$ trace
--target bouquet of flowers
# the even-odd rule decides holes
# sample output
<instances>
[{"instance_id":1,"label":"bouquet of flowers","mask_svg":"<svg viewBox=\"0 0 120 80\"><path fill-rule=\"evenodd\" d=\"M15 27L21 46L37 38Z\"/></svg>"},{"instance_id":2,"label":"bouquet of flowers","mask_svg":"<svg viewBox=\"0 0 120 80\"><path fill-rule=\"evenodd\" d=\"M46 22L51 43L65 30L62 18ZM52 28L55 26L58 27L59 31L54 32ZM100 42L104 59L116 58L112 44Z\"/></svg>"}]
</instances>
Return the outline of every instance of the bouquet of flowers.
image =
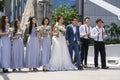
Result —
<instances>
[{"instance_id":1,"label":"bouquet of flowers","mask_svg":"<svg viewBox=\"0 0 120 80\"><path fill-rule=\"evenodd\" d=\"M17 32L18 35L22 35L22 32L20 31Z\"/></svg>"},{"instance_id":2,"label":"bouquet of flowers","mask_svg":"<svg viewBox=\"0 0 120 80\"><path fill-rule=\"evenodd\" d=\"M40 26L36 27L35 33L36 32L40 32L41 31L41 27Z\"/></svg>"},{"instance_id":3,"label":"bouquet of flowers","mask_svg":"<svg viewBox=\"0 0 120 80\"><path fill-rule=\"evenodd\" d=\"M65 34L66 30L64 25L58 25L58 29L65 37Z\"/></svg>"},{"instance_id":4,"label":"bouquet of flowers","mask_svg":"<svg viewBox=\"0 0 120 80\"><path fill-rule=\"evenodd\" d=\"M13 33L14 32L14 28L12 27L10 27L8 31L9 33Z\"/></svg>"},{"instance_id":5,"label":"bouquet of flowers","mask_svg":"<svg viewBox=\"0 0 120 80\"><path fill-rule=\"evenodd\" d=\"M50 26L46 26L45 29L46 30L48 31L52 28Z\"/></svg>"}]
</instances>

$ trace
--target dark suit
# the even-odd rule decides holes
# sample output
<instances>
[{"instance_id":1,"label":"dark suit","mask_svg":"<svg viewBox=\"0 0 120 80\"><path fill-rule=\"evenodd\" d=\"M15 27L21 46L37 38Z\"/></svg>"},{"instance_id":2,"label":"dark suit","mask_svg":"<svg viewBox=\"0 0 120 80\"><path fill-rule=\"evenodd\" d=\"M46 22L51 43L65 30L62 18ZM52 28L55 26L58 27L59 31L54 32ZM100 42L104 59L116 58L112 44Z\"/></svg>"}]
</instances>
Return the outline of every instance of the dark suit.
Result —
<instances>
[{"instance_id":1,"label":"dark suit","mask_svg":"<svg viewBox=\"0 0 120 80\"><path fill-rule=\"evenodd\" d=\"M68 24L66 31L66 39L69 43L69 47L68 45L70 55L72 60L73 61L72 57L73 59L73 51L74 49L75 53L77 63L77 67L79 67L81 63L80 60L79 48L78 41L80 42L80 36L79 31L79 27L76 26L76 32L74 33L72 25L73 24L69 25Z\"/></svg>"}]
</instances>

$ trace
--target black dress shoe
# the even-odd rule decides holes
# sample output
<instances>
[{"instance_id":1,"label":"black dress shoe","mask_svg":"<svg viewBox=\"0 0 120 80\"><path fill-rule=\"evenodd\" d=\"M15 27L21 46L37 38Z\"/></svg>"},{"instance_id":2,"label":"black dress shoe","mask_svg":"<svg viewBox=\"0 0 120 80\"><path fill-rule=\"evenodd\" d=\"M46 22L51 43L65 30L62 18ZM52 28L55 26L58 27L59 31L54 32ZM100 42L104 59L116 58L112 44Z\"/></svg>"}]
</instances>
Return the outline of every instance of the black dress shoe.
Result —
<instances>
[{"instance_id":1,"label":"black dress shoe","mask_svg":"<svg viewBox=\"0 0 120 80\"><path fill-rule=\"evenodd\" d=\"M86 65L84 65L84 68L88 68L88 66Z\"/></svg>"},{"instance_id":2,"label":"black dress shoe","mask_svg":"<svg viewBox=\"0 0 120 80\"><path fill-rule=\"evenodd\" d=\"M38 69L37 68L33 68L33 71L38 71Z\"/></svg>"},{"instance_id":3,"label":"black dress shoe","mask_svg":"<svg viewBox=\"0 0 120 80\"><path fill-rule=\"evenodd\" d=\"M108 69L110 67L102 67L102 69Z\"/></svg>"},{"instance_id":4,"label":"black dress shoe","mask_svg":"<svg viewBox=\"0 0 120 80\"><path fill-rule=\"evenodd\" d=\"M3 73L9 73L8 69L3 69Z\"/></svg>"},{"instance_id":5,"label":"black dress shoe","mask_svg":"<svg viewBox=\"0 0 120 80\"><path fill-rule=\"evenodd\" d=\"M95 67L95 69L99 69L99 67Z\"/></svg>"},{"instance_id":6,"label":"black dress shoe","mask_svg":"<svg viewBox=\"0 0 120 80\"><path fill-rule=\"evenodd\" d=\"M81 66L77 68L79 69L77 70L83 70L83 67Z\"/></svg>"},{"instance_id":7,"label":"black dress shoe","mask_svg":"<svg viewBox=\"0 0 120 80\"><path fill-rule=\"evenodd\" d=\"M14 72L17 72L17 70L15 69L11 70Z\"/></svg>"}]
</instances>

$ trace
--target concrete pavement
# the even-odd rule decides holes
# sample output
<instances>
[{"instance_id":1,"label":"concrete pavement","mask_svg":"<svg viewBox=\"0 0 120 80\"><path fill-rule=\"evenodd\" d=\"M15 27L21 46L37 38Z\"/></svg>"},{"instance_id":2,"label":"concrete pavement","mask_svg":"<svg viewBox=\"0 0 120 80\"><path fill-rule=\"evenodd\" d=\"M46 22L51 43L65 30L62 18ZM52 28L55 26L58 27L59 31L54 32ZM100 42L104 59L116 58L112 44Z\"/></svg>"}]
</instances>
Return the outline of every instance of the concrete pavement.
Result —
<instances>
[{"instance_id":1,"label":"concrete pavement","mask_svg":"<svg viewBox=\"0 0 120 80\"><path fill-rule=\"evenodd\" d=\"M0 80L120 80L120 68L111 68L106 70L104 69L100 69L96 70L93 68L89 68L81 71L75 70L77 71L62 71L46 72L41 71L35 72L29 72L28 69L23 70L22 72L8 73L0 73Z\"/></svg>"}]
</instances>

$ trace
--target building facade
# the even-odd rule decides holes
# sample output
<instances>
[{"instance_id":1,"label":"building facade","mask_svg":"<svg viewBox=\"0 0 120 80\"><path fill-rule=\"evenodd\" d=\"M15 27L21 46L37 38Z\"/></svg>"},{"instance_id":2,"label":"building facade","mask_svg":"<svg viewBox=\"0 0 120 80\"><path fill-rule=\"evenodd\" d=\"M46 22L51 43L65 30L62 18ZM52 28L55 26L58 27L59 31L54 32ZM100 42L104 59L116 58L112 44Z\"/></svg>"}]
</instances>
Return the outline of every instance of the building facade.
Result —
<instances>
[{"instance_id":1,"label":"building facade","mask_svg":"<svg viewBox=\"0 0 120 80\"><path fill-rule=\"evenodd\" d=\"M21 19L22 15L22 14L24 11L25 5L27 0L6 0L6 6L4 11L5 15L7 15L9 18L11 23L12 22L17 19Z\"/></svg>"},{"instance_id":2,"label":"building facade","mask_svg":"<svg viewBox=\"0 0 120 80\"><path fill-rule=\"evenodd\" d=\"M104 19L103 20L105 23L105 25L109 25L113 22L114 22L118 25L120 26L120 0L84 0L84 17L88 16L89 17L91 18L91 26L95 27L93 26L95 26L95 20L98 18ZM79 13L81 14L81 10L82 12L81 7L83 4L80 2L83 0L76 0L76 6Z\"/></svg>"}]
</instances>

